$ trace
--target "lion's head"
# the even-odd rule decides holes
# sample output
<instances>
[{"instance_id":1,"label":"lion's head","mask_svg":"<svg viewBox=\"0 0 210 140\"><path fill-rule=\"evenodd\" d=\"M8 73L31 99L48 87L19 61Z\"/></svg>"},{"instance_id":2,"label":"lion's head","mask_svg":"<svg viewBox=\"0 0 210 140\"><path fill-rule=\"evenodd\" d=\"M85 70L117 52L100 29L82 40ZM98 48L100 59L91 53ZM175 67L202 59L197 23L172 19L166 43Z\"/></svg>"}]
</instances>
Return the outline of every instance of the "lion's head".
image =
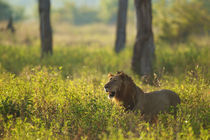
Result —
<instances>
[{"instance_id":1,"label":"lion's head","mask_svg":"<svg viewBox=\"0 0 210 140\"><path fill-rule=\"evenodd\" d=\"M126 110L130 109L131 110L133 109L136 103L137 97L136 99L137 93L138 92L144 93L143 92L143 91L135 85L135 84L131 78L126 74L122 72L117 72L115 75L111 74L108 75L109 79L108 83L106 83L104 87L106 92L110 93L109 94L109 98L112 99L112 98L115 99L111 101L114 101L116 103L124 106Z\"/></svg>"},{"instance_id":2,"label":"lion's head","mask_svg":"<svg viewBox=\"0 0 210 140\"><path fill-rule=\"evenodd\" d=\"M110 99L114 97L115 97L124 96L120 94L124 94L123 93L122 89L123 91L126 87L124 86L129 86L130 84L128 83L132 83L133 85L133 82L131 78L122 72L118 72L114 75L112 74L108 74L109 79L108 83L106 83L104 87L106 92L110 93L109 94L109 97Z\"/></svg>"},{"instance_id":3,"label":"lion's head","mask_svg":"<svg viewBox=\"0 0 210 140\"><path fill-rule=\"evenodd\" d=\"M112 97L116 96L117 92L119 91L121 87L123 82L122 75L119 73L115 75L111 74L108 74L109 79L108 83L106 83L104 87L106 92L110 93L109 94L109 98L114 98Z\"/></svg>"}]
</instances>

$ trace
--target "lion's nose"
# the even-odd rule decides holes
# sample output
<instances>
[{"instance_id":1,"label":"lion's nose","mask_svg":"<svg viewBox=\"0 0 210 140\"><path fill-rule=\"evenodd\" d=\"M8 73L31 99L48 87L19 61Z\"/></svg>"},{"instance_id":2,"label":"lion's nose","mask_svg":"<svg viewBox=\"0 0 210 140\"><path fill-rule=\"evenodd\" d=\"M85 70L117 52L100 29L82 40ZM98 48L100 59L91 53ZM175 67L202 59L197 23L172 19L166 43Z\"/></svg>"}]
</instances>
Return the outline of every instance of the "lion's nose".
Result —
<instances>
[{"instance_id":1,"label":"lion's nose","mask_svg":"<svg viewBox=\"0 0 210 140\"><path fill-rule=\"evenodd\" d=\"M104 87L104 88L107 93L108 89L108 87L107 83Z\"/></svg>"},{"instance_id":2,"label":"lion's nose","mask_svg":"<svg viewBox=\"0 0 210 140\"><path fill-rule=\"evenodd\" d=\"M109 87L108 86L107 83L104 87L105 89Z\"/></svg>"}]
</instances>

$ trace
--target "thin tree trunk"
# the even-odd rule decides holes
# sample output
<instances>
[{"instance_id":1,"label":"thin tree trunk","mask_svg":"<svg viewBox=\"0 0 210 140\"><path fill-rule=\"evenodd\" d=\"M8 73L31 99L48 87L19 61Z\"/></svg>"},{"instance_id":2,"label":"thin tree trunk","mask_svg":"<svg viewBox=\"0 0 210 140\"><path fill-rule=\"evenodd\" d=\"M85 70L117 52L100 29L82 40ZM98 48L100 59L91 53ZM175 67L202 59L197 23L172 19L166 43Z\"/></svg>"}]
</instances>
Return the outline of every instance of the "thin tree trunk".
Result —
<instances>
[{"instance_id":1,"label":"thin tree trunk","mask_svg":"<svg viewBox=\"0 0 210 140\"><path fill-rule=\"evenodd\" d=\"M12 16L11 16L8 21L7 28L7 30L11 30L12 33L16 32L15 31L15 29L13 25L13 20Z\"/></svg>"},{"instance_id":2,"label":"thin tree trunk","mask_svg":"<svg viewBox=\"0 0 210 140\"><path fill-rule=\"evenodd\" d=\"M124 49L126 40L126 26L127 14L128 0L119 0L118 14L117 25L116 37L115 46L115 52L118 53L123 49Z\"/></svg>"},{"instance_id":3,"label":"thin tree trunk","mask_svg":"<svg viewBox=\"0 0 210 140\"><path fill-rule=\"evenodd\" d=\"M152 27L152 9L151 0L135 0L136 13L137 19L137 31L136 40L133 53L132 63L132 67L133 71L142 76L152 76L153 72L153 64L155 47L154 43Z\"/></svg>"},{"instance_id":4,"label":"thin tree trunk","mask_svg":"<svg viewBox=\"0 0 210 140\"><path fill-rule=\"evenodd\" d=\"M40 28L41 44L41 48L42 48L41 55L42 59L45 55L52 54L53 51L52 46L52 32L50 20L50 0L39 0L39 10L40 24Z\"/></svg>"}]
</instances>

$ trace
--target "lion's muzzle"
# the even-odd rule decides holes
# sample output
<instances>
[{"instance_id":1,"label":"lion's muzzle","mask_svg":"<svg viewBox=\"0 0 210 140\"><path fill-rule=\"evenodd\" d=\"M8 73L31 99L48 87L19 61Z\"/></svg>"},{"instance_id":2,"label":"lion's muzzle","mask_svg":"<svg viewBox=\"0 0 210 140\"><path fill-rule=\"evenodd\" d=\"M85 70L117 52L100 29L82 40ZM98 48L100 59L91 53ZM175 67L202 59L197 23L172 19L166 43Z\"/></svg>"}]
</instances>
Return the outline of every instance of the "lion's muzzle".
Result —
<instances>
[{"instance_id":1,"label":"lion's muzzle","mask_svg":"<svg viewBox=\"0 0 210 140\"><path fill-rule=\"evenodd\" d=\"M104 87L105 91L108 92L109 92L109 85L107 83Z\"/></svg>"},{"instance_id":2,"label":"lion's muzzle","mask_svg":"<svg viewBox=\"0 0 210 140\"><path fill-rule=\"evenodd\" d=\"M109 92L109 97L110 99L114 97L115 96L115 92Z\"/></svg>"},{"instance_id":3,"label":"lion's muzzle","mask_svg":"<svg viewBox=\"0 0 210 140\"><path fill-rule=\"evenodd\" d=\"M115 91L112 91L109 84L107 84L104 86L105 92L108 92L109 94L109 96L108 96L110 99L114 97L115 95Z\"/></svg>"}]
</instances>

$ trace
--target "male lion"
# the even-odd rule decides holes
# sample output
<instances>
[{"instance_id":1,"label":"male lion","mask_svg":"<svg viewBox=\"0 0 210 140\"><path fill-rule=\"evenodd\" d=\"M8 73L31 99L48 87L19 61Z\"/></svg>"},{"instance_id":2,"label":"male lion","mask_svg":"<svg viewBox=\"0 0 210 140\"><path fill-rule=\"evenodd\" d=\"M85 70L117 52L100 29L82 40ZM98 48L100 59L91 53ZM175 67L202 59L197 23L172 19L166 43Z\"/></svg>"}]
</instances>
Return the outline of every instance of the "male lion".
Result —
<instances>
[{"instance_id":1,"label":"male lion","mask_svg":"<svg viewBox=\"0 0 210 140\"><path fill-rule=\"evenodd\" d=\"M117 72L117 74L115 75L109 74L109 81L105 86L104 85L105 91L109 93L109 98L114 100L113 101L117 103L122 103L126 110L140 110L146 121L153 121L158 113L163 112L168 112L171 106L172 107L176 108L176 107L179 103L180 105L180 99L178 95L175 92L168 90L152 91L154 92L145 93L137 86L129 76L122 72Z\"/></svg>"}]
</instances>

